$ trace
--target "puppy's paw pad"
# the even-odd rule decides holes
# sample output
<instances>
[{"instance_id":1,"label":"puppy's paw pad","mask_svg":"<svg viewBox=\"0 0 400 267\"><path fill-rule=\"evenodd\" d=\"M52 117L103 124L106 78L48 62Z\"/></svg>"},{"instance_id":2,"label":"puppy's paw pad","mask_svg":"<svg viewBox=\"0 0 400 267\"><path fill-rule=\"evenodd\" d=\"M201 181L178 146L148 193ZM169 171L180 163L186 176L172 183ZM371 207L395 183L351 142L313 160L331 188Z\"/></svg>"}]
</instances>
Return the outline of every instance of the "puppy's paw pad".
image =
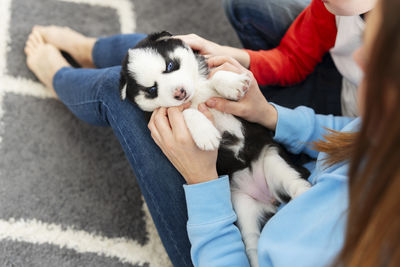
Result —
<instances>
[{"instance_id":1,"label":"puppy's paw pad","mask_svg":"<svg viewBox=\"0 0 400 267\"><path fill-rule=\"evenodd\" d=\"M240 74L235 73L226 71L218 71L214 76L214 85L217 91L223 96L228 99L233 100L239 100L244 97L248 90L250 86L251 79L246 73Z\"/></svg>"},{"instance_id":2,"label":"puppy's paw pad","mask_svg":"<svg viewBox=\"0 0 400 267\"><path fill-rule=\"evenodd\" d=\"M247 74L243 74L240 76L243 76L242 79L240 79L239 83L241 84L241 88L237 88L238 94L238 100L239 100L244 97L247 92L248 92L250 85L251 80L249 76Z\"/></svg>"}]
</instances>

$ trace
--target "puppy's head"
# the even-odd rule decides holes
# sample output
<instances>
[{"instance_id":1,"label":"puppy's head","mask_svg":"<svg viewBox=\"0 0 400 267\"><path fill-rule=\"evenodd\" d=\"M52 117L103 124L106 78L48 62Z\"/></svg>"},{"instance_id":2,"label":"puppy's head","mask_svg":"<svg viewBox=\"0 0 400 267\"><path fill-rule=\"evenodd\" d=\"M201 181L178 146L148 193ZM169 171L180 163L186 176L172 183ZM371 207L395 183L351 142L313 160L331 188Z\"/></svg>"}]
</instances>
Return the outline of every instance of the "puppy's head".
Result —
<instances>
[{"instance_id":1,"label":"puppy's head","mask_svg":"<svg viewBox=\"0 0 400 267\"><path fill-rule=\"evenodd\" d=\"M192 50L185 44L181 40L172 38L170 33L164 31L159 33L152 34L137 44L134 48L129 50L122 64L120 87L121 100L128 99L135 103L144 111L152 111L159 107L164 107L177 106L188 101L193 97L195 88L194 84L198 78L199 72L199 67L195 56Z\"/></svg>"}]
</instances>

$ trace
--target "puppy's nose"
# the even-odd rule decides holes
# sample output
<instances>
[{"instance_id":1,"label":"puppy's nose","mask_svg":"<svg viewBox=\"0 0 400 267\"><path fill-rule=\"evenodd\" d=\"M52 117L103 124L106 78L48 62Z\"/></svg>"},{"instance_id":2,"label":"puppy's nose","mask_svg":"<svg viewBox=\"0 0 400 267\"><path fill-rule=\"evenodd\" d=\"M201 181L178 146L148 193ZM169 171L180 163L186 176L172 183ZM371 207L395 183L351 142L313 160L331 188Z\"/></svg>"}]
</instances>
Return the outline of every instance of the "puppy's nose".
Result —
<instances>
[{"instance_id":1,"label":"puppy's nose","mask_svg":"<svg viewBox=\"0 0 400 267\"><path fill-rule=\"evenodd\" d=\"M174 98L178 100L181 100L185 98L187 94L185 89L183 88L177 88L174 93Z\"/></svg>"}]
</instances>

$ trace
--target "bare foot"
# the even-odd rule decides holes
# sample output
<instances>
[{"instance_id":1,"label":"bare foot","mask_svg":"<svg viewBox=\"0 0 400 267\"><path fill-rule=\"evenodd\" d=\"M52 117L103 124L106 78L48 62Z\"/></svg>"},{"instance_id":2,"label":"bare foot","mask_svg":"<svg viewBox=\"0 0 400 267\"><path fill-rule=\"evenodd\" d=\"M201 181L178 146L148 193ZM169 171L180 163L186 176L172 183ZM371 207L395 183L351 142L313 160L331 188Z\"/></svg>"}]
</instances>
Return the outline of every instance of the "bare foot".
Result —
<instances>
[{"instance_id":1,"label":"bare foot","mask_svg":"<svg viewBox=\"0 0 400 267\"><path fill-rule=\"evenodd\" d=\"M89 68L94 68L92 56L92 50L94 45L96 41L96 38L87 37L67 27L51 26L40 26L36 25L38 26L34 26L33 31L38 31L42 36L45 42L53 45L60 50L62 50L70 54L82 67Z\"/></svg>"},{"instance_id":2,"label":"bare foot","mask_svg":"<svg viewBox=\"0 0 400 267\"><path fill-rule=\"evenodd\" d=\"M29 36L24 50L27 56L27 63L28 67L37 77L41 82L51 89L54 94L56 95L52 84L55 73L63 67L70 66L61 53L56 47L50 44L45 43L41 35L37 31L33 31Z\"/></svg>"}]
</instances>

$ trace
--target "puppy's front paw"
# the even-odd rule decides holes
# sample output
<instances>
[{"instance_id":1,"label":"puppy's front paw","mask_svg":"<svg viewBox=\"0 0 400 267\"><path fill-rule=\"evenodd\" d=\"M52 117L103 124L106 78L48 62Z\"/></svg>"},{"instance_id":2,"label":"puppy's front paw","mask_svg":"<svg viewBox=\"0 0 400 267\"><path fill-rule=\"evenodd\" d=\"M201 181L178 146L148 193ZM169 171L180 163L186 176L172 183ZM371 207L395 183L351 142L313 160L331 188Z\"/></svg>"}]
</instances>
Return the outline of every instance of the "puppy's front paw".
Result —
<instances>
[{"instance_id":1,"label":"puppy's front paw","mask_svg":"<svg viewBox=\"0 0 400 267\"><path fill-rule=\"evenodd\" d=\"M183 111L183 115L188 128L192 136L194 141L199 148L203 150L214 150L218 148L220 142L221 136L219 132L215 127L210 120L207 119L204 114L199 111L195 109L187 109Z\"/></svg>"},{"instance_id":2,"label":"puppy's front paw","mask_svg":"<svg viewBox=\"0 0 400 267\"><path fill-rule=\"evenodd\" d=\"M311 184L306 180L298 179L300 180L297 180L293 191L291 195L292 195L292 198L295 198L307 191L307 190L311 188Z\"/></svg>"},{"instance_id":3,"label":"puppy's front paw","mask_svg":"<svg viewBox=\"0 0 400 267\"><path fill-rule=\"evenodd\" d=\"M212 79L214 87L219 94L228 99L233 100L240 100L247 92L249 88L251 80L249 76L245 73L239 74L233 72L225 71L219 71L214 74Z\"/></svg>"}]
</instances>

